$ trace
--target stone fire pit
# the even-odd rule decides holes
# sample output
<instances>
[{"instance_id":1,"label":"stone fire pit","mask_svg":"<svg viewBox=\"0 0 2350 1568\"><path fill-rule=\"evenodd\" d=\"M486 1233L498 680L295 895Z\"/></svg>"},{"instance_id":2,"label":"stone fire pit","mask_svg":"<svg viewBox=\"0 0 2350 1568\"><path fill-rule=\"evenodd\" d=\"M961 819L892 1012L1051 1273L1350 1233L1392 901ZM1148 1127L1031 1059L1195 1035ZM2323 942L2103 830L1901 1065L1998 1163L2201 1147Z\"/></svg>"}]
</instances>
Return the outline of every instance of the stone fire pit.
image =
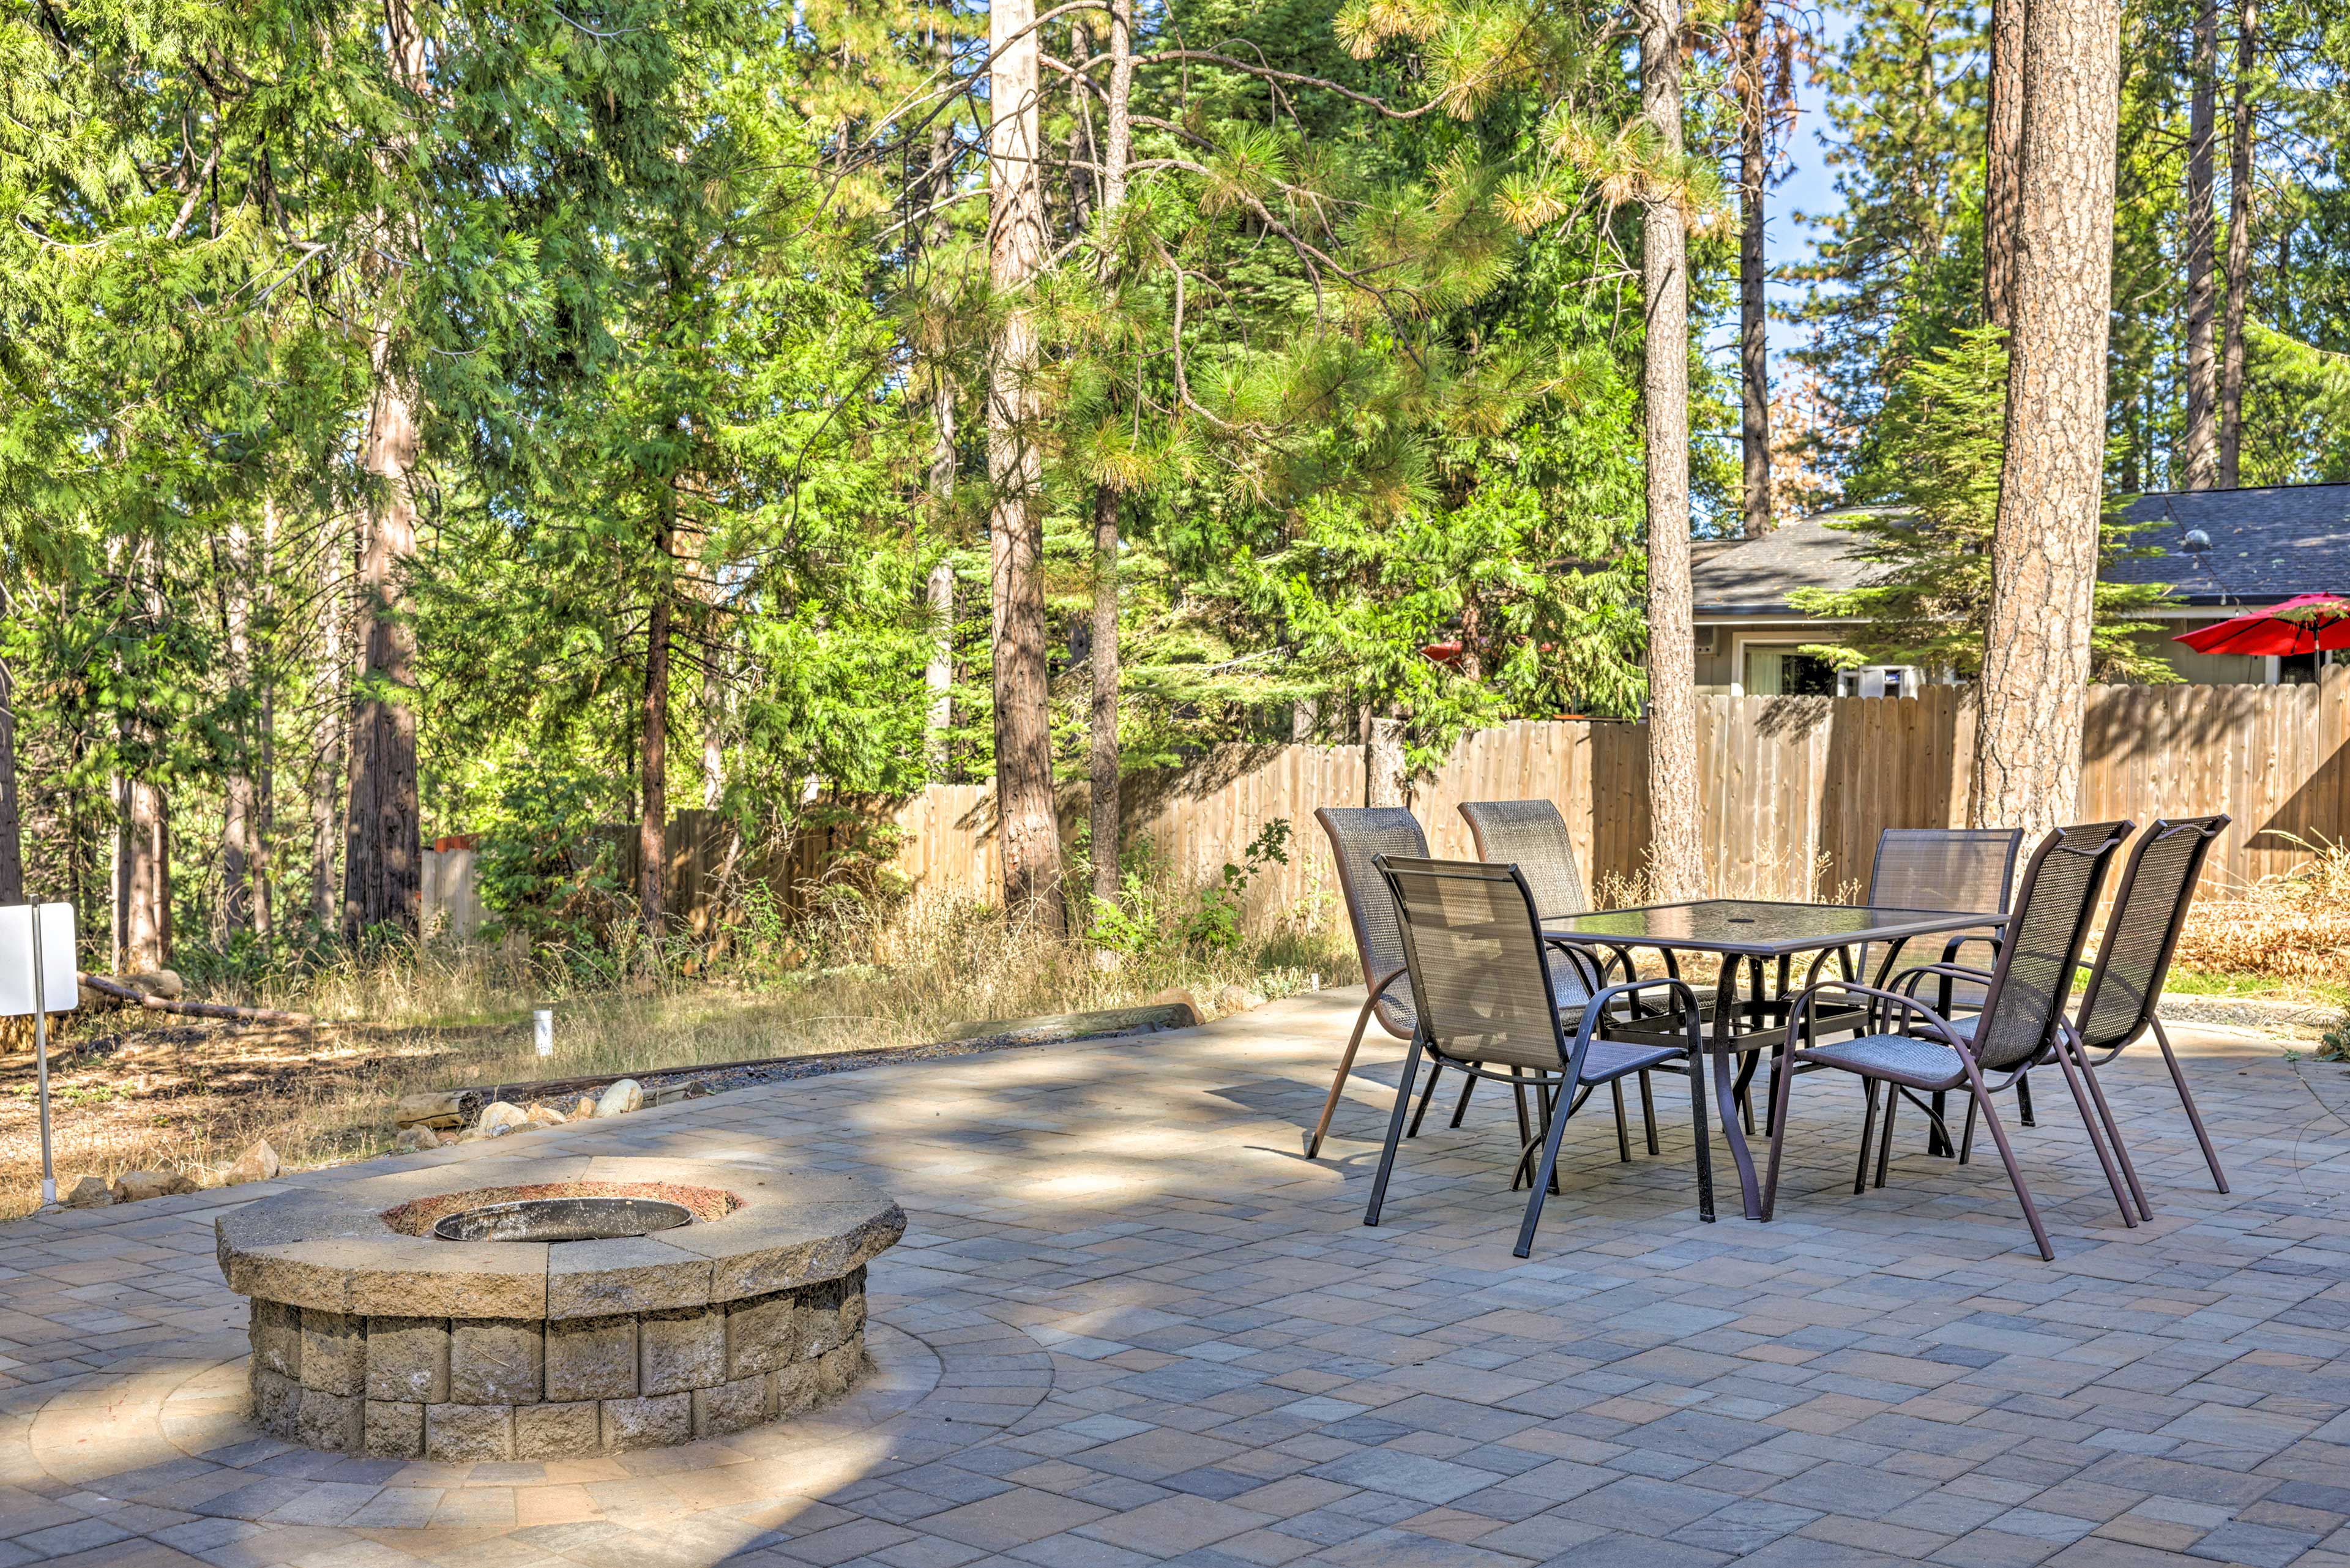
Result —
<instances>
[{"instance_id":1,"label":"stone fire pit","mask_svg":"<svg viewBox=\"0 0 2350 1568\"><path fill-rule=\"evenodd\" d=\"M882 1192L851 1179L752 1165L555 1154L470 1159L261 1199L216 1220L217 1255L231 1289L250 1298L254 1416L271 1434L322 1450L452 1461L567 1458L716 1437L776 1419L841 1394L864 1370L865 1263L903 1235L904 1213ZM448 1235L555 1239L451 1240Z\"/></svg>"}]
</instances>

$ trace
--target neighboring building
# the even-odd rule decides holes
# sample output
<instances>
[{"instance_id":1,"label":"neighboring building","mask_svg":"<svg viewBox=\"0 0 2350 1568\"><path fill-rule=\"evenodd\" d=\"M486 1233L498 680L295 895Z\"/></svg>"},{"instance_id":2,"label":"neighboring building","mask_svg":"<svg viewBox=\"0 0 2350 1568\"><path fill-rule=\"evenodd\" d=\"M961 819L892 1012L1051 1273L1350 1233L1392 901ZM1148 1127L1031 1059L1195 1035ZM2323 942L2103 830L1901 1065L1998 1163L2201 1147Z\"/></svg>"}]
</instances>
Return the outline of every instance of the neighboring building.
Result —
<instances>
[{"instance_id":1,"label":"neighboring building","mask_svg":"<svg viewBox=\"0 0 2350 1568\"><path fill-rule=\"evenodd\" d=\"M2128 517L2145 527L2133 542L2163 553L2117 561L2104 574L2108 580L2172 585L2174 602L2143 616L2162 627L2147 642L2189 681L2199 684L2272 683L2313 679L2315 660L2202 656L2170 639L2176 635L2306 592L2350 593L2350 483L2149 493L2131 504ZM1883 666L1842 672L1798 650L1806 644L1836 644L1848 622L1805 616L1788 602L1794 588L1845 589L1861 586L1876 568L1855 555L1859 536L1827 524L1860 514L1856 508L1794 521L1757 540L1698 544L1693 576L1698 685L1706 691L1737 694L1898 695L1937 675L1908 667Z\"/></svg>"}]
</instances>

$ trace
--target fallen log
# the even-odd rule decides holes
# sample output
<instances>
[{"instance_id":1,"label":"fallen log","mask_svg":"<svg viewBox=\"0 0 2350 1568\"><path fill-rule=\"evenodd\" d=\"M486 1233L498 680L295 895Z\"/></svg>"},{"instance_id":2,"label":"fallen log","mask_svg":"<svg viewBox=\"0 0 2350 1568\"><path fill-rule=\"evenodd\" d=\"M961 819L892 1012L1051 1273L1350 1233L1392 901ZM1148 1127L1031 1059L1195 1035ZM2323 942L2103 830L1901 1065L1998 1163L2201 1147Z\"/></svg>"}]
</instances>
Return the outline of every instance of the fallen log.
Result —
<instances>
[{"instance_id":1,"label":"fallen log","mask_svg":"<svg viewBox=\"0 0 2350 1568\"><path fill-rule=\"evenodd\" d=\"M312 1015L273 1010L170 999L148 993L109 977L82 972L77 976L80 984L101 995L146 1009L183 1015L234 1021L308 1026L317 1023Z\"/></svg>"},{"instance_id":2,"label":"fallen log","mask_svg":"<svg viewBox=\"0 0 2350 1568\"><path fill-rule=\"evenodd\" d=\"M931 1044L875 1050L806 1054L529 1082L402 1096L394 1112L397 1125L452 1126L471 1120L484 1106L502 1100L518 1104L595 1092L626 1076L640 1083L650 1106L692 1095L701 1080L721 1075L771 1071L798 1076L946 1054L1148 1033L1195 1025L1198 1016L1187 1004L1161 1005L968 1025L951 1038Z\"/></svg>"}]
</instances>

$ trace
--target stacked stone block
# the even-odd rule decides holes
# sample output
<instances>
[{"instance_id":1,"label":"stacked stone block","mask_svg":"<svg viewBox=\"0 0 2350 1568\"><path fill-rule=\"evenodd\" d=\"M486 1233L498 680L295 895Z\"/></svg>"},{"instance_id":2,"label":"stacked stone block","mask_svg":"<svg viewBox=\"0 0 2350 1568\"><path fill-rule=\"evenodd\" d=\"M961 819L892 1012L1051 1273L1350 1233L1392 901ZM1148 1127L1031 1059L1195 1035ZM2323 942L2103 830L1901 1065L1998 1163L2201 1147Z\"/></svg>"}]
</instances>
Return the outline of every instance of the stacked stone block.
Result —
<instances>
[{"instance_id":1,"label":"stacked stone block","mask_svg":"<svg viewBox=\"0 0 2350 1568\"><path fill-rule=\"evenodd\" d=\"M844 1393L864 1368L865 1272L861 1266L842 1278L723 1303L637 1314L553 1321L364 1316L253 1301L251 1381L255 1416L272 1435L326 1451L455 1462L554 1459L657 1446L730 1434L811 1407Z\"/></svg>"}]
</instances>

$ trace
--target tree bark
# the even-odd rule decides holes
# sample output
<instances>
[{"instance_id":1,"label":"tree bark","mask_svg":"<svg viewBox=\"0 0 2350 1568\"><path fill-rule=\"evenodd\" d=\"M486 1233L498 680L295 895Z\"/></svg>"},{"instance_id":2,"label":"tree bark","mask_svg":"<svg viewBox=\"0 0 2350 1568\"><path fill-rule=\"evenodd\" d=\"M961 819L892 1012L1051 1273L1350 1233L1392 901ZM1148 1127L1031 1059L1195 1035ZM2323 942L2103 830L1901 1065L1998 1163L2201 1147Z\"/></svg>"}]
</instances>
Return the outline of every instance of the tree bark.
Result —
<instances>
[{"instance_id":1,"label":"tree bark","mask_svg":"<svg viewBox=\"0 0 2350 1568\"><path fill-rule=\"evenodd\" d=\"M223 820L218 858L222 895L214 939L224 944L237 930L251 928L250 854L255 834L251 725L248 717L240 713L231 739L232 754L224 781ZM232 702L249 697L252 686L250 536L241 516L232 514L225 530L222 596L226 680Z\"/></svg>"},{"instance_id":2,"label":"tree bark","mask_svg":"<svg viewBox=\"0 0 2350 1568\"><path fill-rule=\"evenodd\" d=\"M1689 462L1686 219L1678 188L1648 192L1643 207L1642 274L1646 317L1643 387L1647 478L1646 492L1649 716L1650 897L1663 902L1703 896L1698 812ZM1638 17L1642 109L1669 159L1679 160L1683 145L1681 75L1682 0L1641 0Z\"/></svg>"},{"instance_id":3,"label":"tree bark","mask_svg":"<svg viewBox=\"0 0 2350 1568\"><path fill-rule=\"evenodd\" d=\"M2240 485L2243 388L2246 366L2244 329L2251 267L2251 214L2252 140L2253 131L2251 81L2256 64L2260 24L2258 0L2239 0L2237 52L2230 119L2230 190L2220 389L2220 425L2217 480L2220 488L2234 488Z\"/></svg>"},{"instance_id":4,"label":"tree bark","mask_svg":"<svg viewBox=\"0 0 2350 1568\"><path fill-rule=\"evenodd\" d=\"M255 686L253 794L245 849L250 891L253 930L265 948L274 939L275 753L276 660L273 647L256 647L249 667ZM276 502L264 499L259 555L250 578L254 596L272 594L277 520ZM274 628L275 618L265 613L265 628Z\"/></svg>"},{"instance_id":5,"label":"tree bark","mask_svg":"<svg viewBox=\"0 0 2350 1568\"><path fill-rule=\"evenodd\" d=\"M1765 20L1762 0L1742 0L1739 35L1742 53L1742 132L1740 179L1741 225L1740 266L1742 380L1742 384L1743 535L1750 539L1762 536L1772 528L1765 231L1769 97L1765 73Z\"/></svg>"},{"instance_id":6,"label":"tree bark","mask_svg":"<svg viewBox=\"0 0 2350 1568\"><path fill-rule=\"evenodd\" d=\"M344 749L348 728L348 659L344 639L348 589L341 575L346 540L338 519L330 512L321 520L321 594L320 656L314 679L317 714L313 737L313 768L310 784L311 844L311 919L320 933L334 928L335 908L337 819L333 805L345 772Z\"/></svg>"},{"instance_id":7,"label":"tree bark","mask_svg":"<svg viewBox=\"0 0 2350 1568\"><path fill-rule=\"evenodd\" d=\"M1093 587L1090 661L1091 691L1089 771L1093 897L1103 904L1116 908L1121 888L1122 817L1118 722L1120 670L1118 630L1119 524L1117 494L1105 485L1095 490Z\"/></svg>"},{"instance_id":8,"label":"tree bark","mask_svg":"<svg viewBox=\"0 0 2350 1568\"><path fill-rule=\"evenodd\" d=\"M119 882L121 892L121 936L120 961L127 973L146 973L168 968L172 944L168 800L163 788L146 779L135 776L125 779L126 821L120 839Z\"/></svg>"},{"instance_id":9,"label":"tree bark","mask_svg":"<svg viewBox=\"0 0 2350 1568\"><path fill-rule=\"evenodd\" d=\"M365 468L380 482L364 522L366 535L359 573L359 625L362 672L355 692L341 929L347 941L356 941L370 928L389 924L413 937L421 919L421 835L414 706L416 643L407 615L403 564L415 551L415 516L410 481L419 445L411 404L389 366L390 329L379 327L374 346L377 382L365 446Z\"/></svg>"},{"instance_id":10,"label":"tree bark","mask_svg":"<svg viewBox=\"0 0 2350 1568\"><path fill-rule=\"evenodd\" d=\"M416 637L407 616L403 563L415 553L414 471L420 447L411 388L393 351L394 311L387 299L379 303L370 339L371 402L362 456L364 470L377 480L369 496L359 577L359 641L363 672L356 689L346 841L342 931L351 942L370 928L390 924L411 937L419 932L421 909L421 854L415 722ZM385 39L391 78L408 93L421 97L428 88L426 48L407 0L384 0ZM372 278L387 296L402 286L391 269L379 259ZM390 223L380 222L389 242Z\"/></svg>"},{"instance_id":11,"label":"tree bark","mask_svg":"<svg viewBox=\"0 0 2350 1568\"><path fill-rule=\"evenodd\" d=\"M996 784L1005 909L1059 935L1066 929L1055 803L1042 557L1041 453L1037 444L1040 401L1035 384L1040 349L1028 286L1046 253L1040 170L1039 52L1033 0L998 0L990 7L990 281L1003 306L993 348L987 410L992 509L990 524Z\"/></svg>"},{"instance_id":12,"label":"tree bark","mask_svg":"<svg viewBox=\"0 0 2350 1568\"><path fill-rule=\"evenodd\" d=\"M1122 816L1118 710L1121 670L1119 642L1119 503L1114 490L1099 484L1094 495L1094 561L1091 639L1090 806L1094 898L1115 908L1121 891ZM1111 63L1099 202L1106 220L1114 219L1126 200L1131 144L1130 99L1133 72L1129 0L1112 0L1108 43ZM1106 265L1105 287L1114 311L1120 282L1114 258Z\"/></svg>"},{"instance_id":13,"label":"tree bark","mask_svg":"<svg viewBox=\"0 0 2350 1568\"><path fill-rule=\"evenodd\" d=\"M648 935L659 939L665 929L666 864L666 776L672 603L665 569L674 531L675 491L664 483L656 538L654 597L650 609L639 752L640 796L639 893L641 918Z\"/></svg>"},{"instance_id":14,"label":"tree bark","mask_svg":"<svg viewBox=\"0 0 2350 1568\"><path fill-rule=\"evenodd\" d=\"M2186 305L2186 418L2179 460L2184 489L2210 489L2218 478L2218 371L2214 350L2216 226L2214 210L2214 132L2218 14L2217 0L2199 0L2192 31L2191 92L2185 188L2188 287Z\"/></svg>"},{"instance_id":15,"label":"tree bark","mask_svg":"<svg viewBox=\"0 0 2350 1568\"><path fill-rule=\"evenodd\" d=\"M1990 61L1987 99L1984 242L1984 308L1986 323L2005 328L2012 328L2017 234L2021 206L2021 169L2023 116L2023 42L2027 0L1991 0Z\"/></svg>"},{"instance_id":16,"label":"tree bark","mask_svg":"<svg viewBox=\"0 0 2350 1568\"><path fill-rule=\"evenodd\" d=\"M22 836L16 746L16 717L13 679L4 656L0 658L0 905L19 903L25 900L22 852Z\"/></svg>"},{"instance_id":17,"label":"tree bark","mask_svg":"<svg viewBox=\"0 0 2350 1568\"><path fill-rule=\"evenodd\" d=\"M2019 826L2031 844L2076 810L2102 493L2119 66L2116 0L2033 0L2026 26L2022 197L2002 478L1992 549L1992 590L1983 662L1970 822L1976 826Z\"/></svg>"}]
</instances>

